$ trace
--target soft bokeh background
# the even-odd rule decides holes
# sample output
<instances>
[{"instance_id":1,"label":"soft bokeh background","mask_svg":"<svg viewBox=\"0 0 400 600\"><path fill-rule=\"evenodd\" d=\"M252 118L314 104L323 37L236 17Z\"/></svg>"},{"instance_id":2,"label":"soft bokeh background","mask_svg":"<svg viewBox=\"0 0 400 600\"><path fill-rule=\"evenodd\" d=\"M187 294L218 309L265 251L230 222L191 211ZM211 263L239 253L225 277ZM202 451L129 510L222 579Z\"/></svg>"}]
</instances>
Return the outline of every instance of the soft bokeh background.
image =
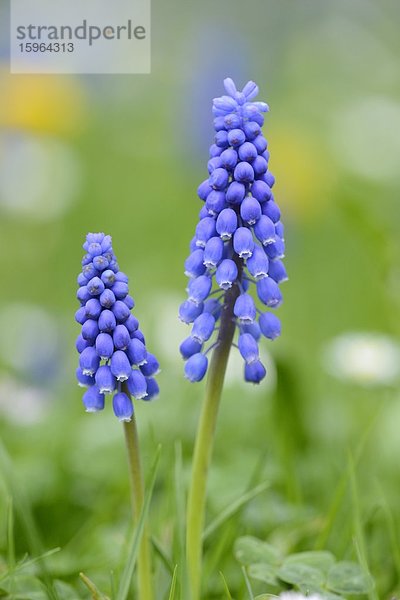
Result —
<instances>
[{"instance_id":1,"label":"soft bokeh background","mask_svg":"<svg viewBox=\"0 0 400 600\"><path fill-rule=\"evenodd\" d=\"M327 547L340 558L358 559L355 522L360 515L370 569L377 580L380 599L399 592L400 394L399 300L400 134L400 4L394 0L318 0L180 3L153 1L152 72L150 76L12 76L7 73L7 8L0 4L0 19L3 29L0 51L0 238L2 292L0 298L0 434L2 440L0 490L0 553L7 564L7 524L11 497L14 489L16 557L61 547L50 561L56 577L77 587L70 597L87 597L76 576L82 569L109 592L111 570L118 570L123 557L129 493L121 428L109 409L98 415L84 414L75 380L76 352L75 293L85 233L100 230L112 234L120 265L129 275L137 313L152 350L162 361L161 396L157 402L137 406L145 467L149 468L157 443L164 445L151 519L158 542L170 552L175 516L174 468L177 439L182 441L186 475L203 387L183 381L178 345L186 331L175 315L186 291L183 264L201 204L196 195L197 184L205 178L208 147L212 140L211 100L223 92L222 80L229 75L240 85L253 78L260 86L260 97L272 107L264 129L271 153L271 170L277 177L276 194L286 225L288 284L284 283L283 336L272 344L264 341L271 375L256 389L241 382L241 362L233 355L222 404L210 489L209 516L214 516L252 484L268 479L271 486L210 541L207 563L209 598L221 598L221 569L238 597L245 589L231 551L233 539L244 532L266 538L287 550ZM162 561L157 562L158 597L163 598L170 577ZM28 503L42 540L29 536ZM347 476L352 463L356 469L356 492Z\"/></svg>"}]
</instances>

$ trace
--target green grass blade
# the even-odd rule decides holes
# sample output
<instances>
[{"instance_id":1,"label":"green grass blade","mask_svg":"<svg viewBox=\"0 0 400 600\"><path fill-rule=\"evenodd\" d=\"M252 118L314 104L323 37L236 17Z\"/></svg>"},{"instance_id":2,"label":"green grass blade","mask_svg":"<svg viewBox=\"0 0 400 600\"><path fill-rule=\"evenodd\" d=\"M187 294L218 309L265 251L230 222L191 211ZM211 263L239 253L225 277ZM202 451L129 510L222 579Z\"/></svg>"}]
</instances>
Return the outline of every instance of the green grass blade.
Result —
<instances>
[{"instance_id":1,"label":"green grass blade","mask_svg":"<svg viewBox=\"0 0 400 600\"><path fill-rule=\"evenodd\" d=\"M222 579L227 600L232 600L232 597L226 580L224 575L220 570L220 575Z\"/></svg>"},{"instance_id":2,"label":"green grass blade","mask_svg":"<svg viewBox=\"0 0 400 600\"><path fill-rule=\"evenodd\" d=\"M207 539L212 534L225 522L236 513L244 506L253 499L264 491L269 487L269 482L265 482L260 484L253 489L246 492L227 507L206 527L203 536L203 541Z\"/></svg>"},{"instance_id":3,"label":"green grass blade","mask_svg":"<svg viewBox=\"0 0 400 600\"><path fill-rule=\"evenodd\" d=\"M175 567L173 563L160 543L155 537L152 537L151 540L152 545L156 553L159 557L167 570L170 574L172 577L174 572Z\"/></svg>"},{"instance_id":4,"label":"green grass blade","mask_svg":"<svg viewBox=\"0 0 400 600\"><path fill-rule=\"evenodd\" d=\"M79 576L82 581L90 591L92 596L92 600L109 600L107 596L106 597L103 593L99 591L97 587L92 580L89 579L85 574L81 572Z\"/></svg>"},{"instance_id":5,"label":"green grass blade","mask_svg":"<svg viewBox=\"0 0 400 600\"><path fill-rule=\"evenodd\" d=\"M117 594L115 600L126 600L128 597L132 576L135 568L139 547L142 537L146 520L149 510L152 495L156 478L157 470L161 451L161 447L159 446L149 474L149 483L140 515L130 545L130 549L126 565L122 574Z\"/></svg>"},{"instance_id":6,"label":"green grass blade","mask_svg":"<svg viewBox=\"0 0 400 600\"><path fill-rule=\"evenodd\" d=\"M177 575L178 565L175 565L173 572L172 580L171 585L169 596L169 600L175 600L176 585L177 579Z\"/></svg>"}]
</instances>

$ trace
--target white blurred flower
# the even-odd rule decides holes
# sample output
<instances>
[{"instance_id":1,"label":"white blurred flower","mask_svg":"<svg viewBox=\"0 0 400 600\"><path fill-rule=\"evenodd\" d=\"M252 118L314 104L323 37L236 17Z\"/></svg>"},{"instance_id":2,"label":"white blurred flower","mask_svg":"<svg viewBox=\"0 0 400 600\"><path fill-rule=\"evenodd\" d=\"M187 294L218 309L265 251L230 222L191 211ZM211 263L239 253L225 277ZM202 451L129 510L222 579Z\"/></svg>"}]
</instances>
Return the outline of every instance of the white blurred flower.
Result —
<instances>
[{"instance_id":1,"label":"white blurred flower","mask_svg":"<svg viewBox=\"0 0 400 600\"><path fill-rule=\"evenodd\" d=\"M80 183L81 176L79 162L73 150L66 144L56 139L14 134L0 138L0 211L22 216L39 221L50 221L60 217L68 210L75 199Z\"/></svg>"},{"instance_id":2,"label":"white blurred flower","mask_svg":"<svg viewBox=\"0 0 400 600\"><path fill-rule=\"evenodd\" d=\"M324 351L324 363L328 372L341 379L348 380L361 385L369 386L390 384L400 376L400 346L389 337L382 334L363 332L357 333L353 332L341 335L334 339Z\"/></svg>"},{"instance_id":3,"label":"white blurred flower","mask_svg":"<svg viewBox=\"0 0 400 600\"><path fill-rule=\"evenodd\" d=\"M45 416L47 405L49 401L49 396L48 392L40 388L24 385L10 377L0 377L0 413L10 421L18 424L29 425L39 422Z\"/></svg>"}]
</instances>

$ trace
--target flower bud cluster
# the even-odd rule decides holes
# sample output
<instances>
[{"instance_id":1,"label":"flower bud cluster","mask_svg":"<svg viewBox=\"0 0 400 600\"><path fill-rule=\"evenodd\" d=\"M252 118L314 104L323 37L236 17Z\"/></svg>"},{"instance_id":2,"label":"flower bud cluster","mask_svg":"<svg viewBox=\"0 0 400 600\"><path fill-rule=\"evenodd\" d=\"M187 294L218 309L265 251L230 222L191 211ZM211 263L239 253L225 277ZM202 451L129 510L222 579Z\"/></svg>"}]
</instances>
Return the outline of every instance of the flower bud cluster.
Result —
<instances>
[{"instance_id":1,"label":"flower bud cluster","mask_svg":"<svg viewBox=\"0 0 400 600\"><path fill-rule=\"evenodd\" d=\"M210 149L210 158L208 162L208 178L198 187L198 196L204 202L194 236L190 245L190 254L185 263L185 274L189 277L188 298L180 307L179 316L182 321L193 326L190 335L181 345L180 350L185 362L185 376L192 382L199 381L205 376L208 366L206 343L211 341L224 309L228 290L237 285L238 292L233 311L238 330L238 348L244 360L244 375L247 382L259 383L267 372L259 358L258 341L262 335L272 340L281 334L280 320L271 312L260 312L250 292L250 285L254 283L259 301L269 309L276 309L283 301L279 285L288 278L282 261L285 249L283 224L280 219L280 212L272 191L275 180L268 167L269 153L266 140L261 131L264 121L263 113L269 110L266 103L252 101L258 93L258 85L249 81L240 92L231 79L225 79L224 84L227 95L214 99L213 106L215 137Z\"/></svg>"},{"instance_id":2,"label":"flower bud cluster","mask_svg":"<svg viewBox=\"0 0 400 600\"><path fill-rule=\"evenodd\" d=\"M104 409L105 394L112 394L114 414L122 421L130 421L134 411L131 396L137 399L149 400L158 394L159 388L154 376L159 370L158 360L147 351L144 337L139 328L139 321L130 311L134 306L134 299L129 295L128 277L120 270L113 251L111 237L102 233L89 233L83 246L86 253L82 260L82 270L77 279L79 287L77 294L80 306L75 315L75 319L83 327L75 345L79 354L79 366L76 372L79 385L88 388L82 399L87 412L94 412Z\"/></svg>"}]
</instances>

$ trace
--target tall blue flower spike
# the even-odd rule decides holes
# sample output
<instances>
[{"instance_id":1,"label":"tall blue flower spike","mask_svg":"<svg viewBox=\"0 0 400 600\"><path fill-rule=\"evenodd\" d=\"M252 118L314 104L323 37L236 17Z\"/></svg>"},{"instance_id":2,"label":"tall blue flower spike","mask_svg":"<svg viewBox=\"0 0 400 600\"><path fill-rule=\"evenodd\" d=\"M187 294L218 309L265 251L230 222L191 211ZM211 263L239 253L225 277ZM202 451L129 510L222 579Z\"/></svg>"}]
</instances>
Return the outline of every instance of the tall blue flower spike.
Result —
<instances>
[{"instance_id":1,"label":"tall blue flower spike","mask_svg":"<svg viewBox=\"0 0 400 600\"><path fill-rule=\"evenodd\" d=\"M281 333L280 321L273 313L260 310L256 304L275 310L283 301L279 285L288 278L283 262L285 247L280 212L273 195L274 177L268 169L269 153L261 128L264 123L264 115L269 109L266 103L252 101L258 94L258 86L250 80L240 92L230 78L223 81L227 95L214 99L213 106L215 137L210 149L208 165L209 177L198 187L198 196L204 202L194 237L190 245L190 254L185 263L185 274L189 277L188 298L180 307L179 314L182 321L192 325L191 335L181 343L180 351L185 361L185 376L192 382L200 381L205 375L208 367L207 352L219 342L212 339L220 324L222 311L227 310L228 301L233 302L233 315L238 331L238 347L245 364L244 375L246 381L258 383L265 377L266 371L259 358L258 343L261 334L273 341ZM250 292L252 287L256 292L257 304Z\"/></svg>"},{"instance_id":2,"label":"tall blue flower spike","mask_svg":"<svg viewBox=\"0 0 400 600\"><path fill-rule=\"evenodd\" d=\"M76 372L79 385L88 389L83 396L83 402L87 412L96 412L103 409L105 404L105 394L112 394L114 413L120 421L131 421L134 410L131 398L149 400L158 394L158 385L154 377L159 372L159 365L155 356L147 352L144 337L139 328L139 321L130 311L134 306L134 299L129 295L128 277L120 270L113 251L111 237L102 233L89 233L83 246L86 253L82 260L82 270L77 279L79 287L77 293L80 306L75 315L76 321L83 326L75 344L79 354L79 366Z\"/></svg>"}]
</instances>

